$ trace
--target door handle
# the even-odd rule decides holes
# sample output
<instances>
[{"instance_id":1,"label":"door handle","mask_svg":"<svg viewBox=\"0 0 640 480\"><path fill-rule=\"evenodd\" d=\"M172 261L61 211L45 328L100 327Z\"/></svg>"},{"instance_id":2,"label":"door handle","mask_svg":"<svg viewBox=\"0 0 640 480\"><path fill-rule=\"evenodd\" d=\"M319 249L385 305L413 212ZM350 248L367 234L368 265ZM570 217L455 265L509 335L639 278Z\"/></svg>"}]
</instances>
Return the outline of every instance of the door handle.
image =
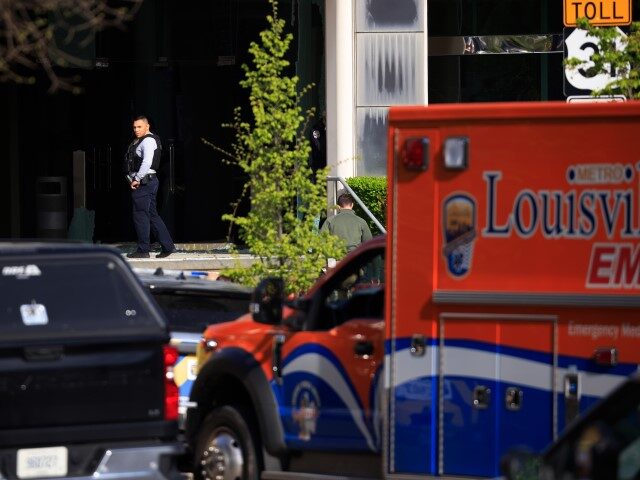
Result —
<instances>
[{"instance_id":1,"label":"door handle","mask_svg":"<svg viewBox=\"0 0 640 480\"><path fill-rule=\"evenodd\" d=\"M372 354L374 350L373 343L370 341L357 341L354 346L354 353L358 356L363 356Z\"/></svg>"},{"instance_id":2,"label":"door handle","mask_svg":"<svg viewBox=\"0 0 640 480\"><path fill-rule=\"evenodd\" d=\"M282 382L282 347L286 339L285 335L281 334L277 334L273 336L272 357L272 370L274 375L274 379L278 382Z\"/></svg>"},{"instance_id":3,"label":"door handle","mask_svg":"<svg viewBox=\"0 0 640 480\"><path fill-rule=\"evenodd\" d=\"M175 192L175 145L173 139L169 139L169 192L173 195Z\"/></svg>"},{"instance_id":4,"label":"door handle","mask_svg":"<svg viewBox=\"0 0 640 480\"><path fill-rule=\"evenodd\" d=\"M484 409L488 408L491 397L491 390L488 386L480 385L474 388L473 395L473 407L477 409Z\"/></svg>"},{"instance_id":5,"label":"door handle","mask_svg":"<svg viewBox=\"0 0 640 480\"><path fill-rule=\"evenodd\" d=\"M571 371L566 373L564 377L565 415L565 421L567 424L574 420L578 416L581 394L579 379L579 375L577 371Z\"/></svg>"},{"instance_id":6,"label":"door handle","mask_svg":"<svg viewBox=\"0 0 640 480\"><path fill-rule=\"evenodd\" d=\"M111 149L110 145L107 145L106 150L107 148L107 188L110 193L112 186L112 178L111 157Z\"/></svg>"},{"instance_id":7,"label":"door handle","mask_svg":"<svg viewBox=\"0 0 640 480\"><path fill-rule=\"evenodd\" d=\"M97 189L97 174L98 166L97 151L95 146L93 146L92 149L93 154L92 158L93 168L93 190L96 191Z\"/></svg>"},{"instance_id":8,"label":"door handle","mask_svg":"<svg viewBox=\"0 0 640 480\"><path fill-rule=\"evenodd\" d=\"M411 356L424 356L426 352L426 340L424 335L420 334L414 334L411 339L410 352Z\"/></svg>"},{"instance_id":9,"label":"door handle","mask_svg":"<svg viewBox=\"0 0 640 480\"><path fill-rule=\"evenodd\" d=\"M505 394L505 405L508 410L513 411L517 411L521 409L523 400L523 391L516 387L507 387Z\"/></svg>"}]
</instances>

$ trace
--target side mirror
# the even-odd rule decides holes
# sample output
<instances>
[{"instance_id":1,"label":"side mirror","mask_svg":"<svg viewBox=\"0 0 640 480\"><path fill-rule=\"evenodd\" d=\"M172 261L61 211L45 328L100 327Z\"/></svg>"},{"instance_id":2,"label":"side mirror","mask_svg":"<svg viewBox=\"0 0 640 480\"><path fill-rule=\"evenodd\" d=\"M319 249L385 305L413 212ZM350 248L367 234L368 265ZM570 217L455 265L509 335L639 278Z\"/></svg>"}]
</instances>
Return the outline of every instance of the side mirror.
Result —
<instances>
[{"instance_id":1,"label":"side mirror","mask_svg":"<svg viewBox=\"0 0 640 480\"><path fill-rule=\"evenodd\" d=\"M304 327L307 314L311 307L311 300L303 297L298 297L294 299L285 301L285 305L294 310L283 319L283 323L293 331L301 331Z\"/></svg>"},{"instance_id":2,"label":"side mirror","mask_svg":"<svg viewBox=\"0 0 640 480\"><path fill-rule=\"evenodd\" d=\"M254 321L264 324L276 325L281 323L282 319L282 310L284 290L283 279L274 277L269 277L260 281L254 290L250 307Z\"/></svg>"},{"instance_id":3,"label":"side mirror","mask_svg":"<svg viewBox=\"0 0 640 480\"><path fill-rule=\"evenodd\" d=\"M311 306L311 302L308 298L300 297L294 298L296 299L286 301L285 304L290 307L297 311L300 311L306 313L308 312Z\"/></svg>"}]
</instances>

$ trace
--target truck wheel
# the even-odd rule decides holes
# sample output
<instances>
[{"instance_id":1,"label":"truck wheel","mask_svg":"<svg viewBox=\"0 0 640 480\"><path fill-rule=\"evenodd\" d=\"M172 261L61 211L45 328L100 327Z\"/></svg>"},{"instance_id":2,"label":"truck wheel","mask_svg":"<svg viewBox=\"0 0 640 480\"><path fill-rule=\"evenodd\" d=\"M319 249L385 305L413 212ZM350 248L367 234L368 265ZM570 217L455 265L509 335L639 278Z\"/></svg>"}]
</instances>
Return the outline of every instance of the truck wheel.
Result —
<instances>
[{"instance_id":1,"label":"truck wheel","mask_svg":"<svg viewBox=\"0 0 640 480\"><path fill-rule=\"evenodd\" d=\"M196 477L205 480L259 480L260 468L260 460L258 456L258 438L256 432L246 423L245 418L249 418L244 411L230 406L222 406L214 410L206 417L199 431L196 443L194 473Z\"/></svg>"}]
</instances>

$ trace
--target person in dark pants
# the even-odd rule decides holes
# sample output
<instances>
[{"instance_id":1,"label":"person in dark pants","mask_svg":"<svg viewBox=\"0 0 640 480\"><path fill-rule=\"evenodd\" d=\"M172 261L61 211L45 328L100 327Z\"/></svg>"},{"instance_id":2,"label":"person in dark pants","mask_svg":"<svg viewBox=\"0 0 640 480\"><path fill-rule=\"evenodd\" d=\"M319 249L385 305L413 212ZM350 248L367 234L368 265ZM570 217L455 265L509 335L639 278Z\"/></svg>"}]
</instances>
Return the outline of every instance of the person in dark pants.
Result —
<instances>
[{"instance_id":1,"label":"person in dark pants","mask_svg":"<svg viewBox=\"0 0 640 480\"><path fill-rule=\"evenodd\" d=\"M176 249L169 232L164 222L157 212L156 199L159 183L156 173L159 166L162 146L159 137L150 132L150 127L147 117L139 116L133 121L133 130L135 138L128 148L126 157L127 161L128 176L132 193L133 219L138 242L136 251L127 254L127 258L149 258L150 244L150 236L152 232L161 245L161 251L155 258L163 258L172 254Z\"/></svg>"}]
</instances>

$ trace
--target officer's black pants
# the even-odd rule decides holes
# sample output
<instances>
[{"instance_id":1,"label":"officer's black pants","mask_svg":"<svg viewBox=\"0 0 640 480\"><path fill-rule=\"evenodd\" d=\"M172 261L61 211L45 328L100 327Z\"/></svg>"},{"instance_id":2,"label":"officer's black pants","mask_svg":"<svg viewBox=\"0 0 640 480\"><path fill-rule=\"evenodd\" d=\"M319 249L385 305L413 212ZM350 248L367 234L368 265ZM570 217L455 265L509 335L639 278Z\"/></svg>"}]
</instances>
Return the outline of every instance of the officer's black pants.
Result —
<instances>
[{"instance_id":1,"label":"officer's black pants","mask_svg":"<svg viewBox=\"0 0 640 480\"><path fill-rule=\"evenodd\" d=\"M141 184L138 188L132 191L133 215L133 219L138 241L138 245L137 250L141 252L149 252L150 248L150 233L152 232L159 242L163 251L173 251L175 247L168 230L164 222L157 212L156 203L156 199L159 183L158 179L154 176L144 185Z\"/></svg>"}]
</instances>

